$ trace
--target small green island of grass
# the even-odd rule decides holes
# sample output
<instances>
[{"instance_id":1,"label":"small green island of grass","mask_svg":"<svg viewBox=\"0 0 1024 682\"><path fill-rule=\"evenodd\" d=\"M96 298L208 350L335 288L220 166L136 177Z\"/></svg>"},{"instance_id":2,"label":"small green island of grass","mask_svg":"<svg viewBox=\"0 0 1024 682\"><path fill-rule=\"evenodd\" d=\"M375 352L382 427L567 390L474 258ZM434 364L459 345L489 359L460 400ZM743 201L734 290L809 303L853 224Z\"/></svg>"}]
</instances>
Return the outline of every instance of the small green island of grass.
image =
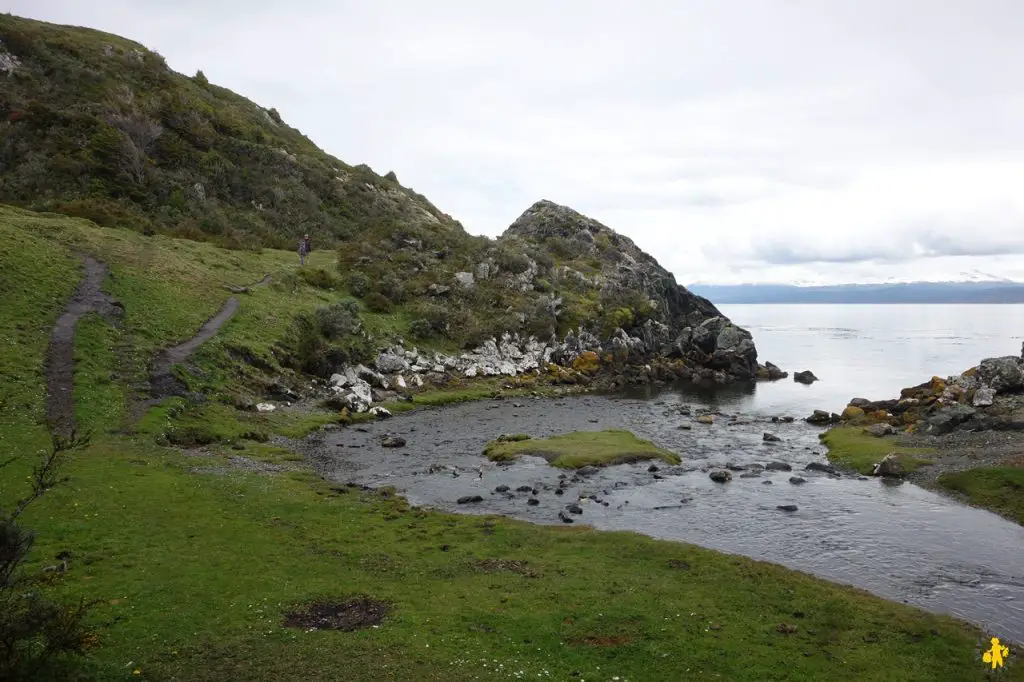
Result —
<instances>
[{"instance_id":1,"label":"small green island of grass","mask_svg":"<svg viewBox=\"0 0 1024 682\"><path fill-rule=\"evenodd\" d=\"M679 464L681 460L678 455L657 446L649 441L640 439L630 432L623 430L603 430L565 433L542 439L534 439L522 434L501 437L487 444L483 453L493 462L512 462L524 455L544 457L553 467L576 469L586 466L605 466L649 460L660 460L670 464Z\"/></svg>"}]
</instances>

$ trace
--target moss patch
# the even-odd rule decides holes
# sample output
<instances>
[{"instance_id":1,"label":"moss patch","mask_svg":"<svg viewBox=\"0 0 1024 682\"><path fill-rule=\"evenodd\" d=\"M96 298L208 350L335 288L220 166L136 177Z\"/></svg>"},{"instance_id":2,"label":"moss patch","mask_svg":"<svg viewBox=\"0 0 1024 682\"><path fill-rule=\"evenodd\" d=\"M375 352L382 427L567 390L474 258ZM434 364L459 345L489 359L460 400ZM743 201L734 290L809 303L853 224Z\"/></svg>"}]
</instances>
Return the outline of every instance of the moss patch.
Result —
<instances>
[{"instance_id":1,"label":"moss patch","mask_svg":"<svg viewBox=\"0 0 1024 682\"><path fill-rule=\"evenodd\" d=\"M584 466L603 466L655 459L678 465L680 459L678 455L658 447L649 441L641 440L626 430L605 430L593 432L576 432L558 435L543 439L513 440L500 438L486 445L484 453L490 460L499 462L516 460L523 455L543 456L552 466L563 468L580 468Z\"/></svg>"},{"instance_id":2,"label":"moss patch","mask_svg":"<svg viewBox=\"0 0 1024 682\"><path fill-rule=\"evenodd\" d=\"M915 448L908 448L897 445L893 437L878 438L865 433L862 427L836 427L820 435L821 442L828 447L828 459L835 464L853 469L865 475L872 474L874 465L891 453L895 453L905 470L909 473L924 465L932 464L931 460L919 456L933 453L931 449Z\"/></svg>"},{"instance_id":3,"label":"moss patch","mask_svg":"<svg viewBox=\"0 0 1024 682\"><path fill-rule=\"evenodd\" d=\"M970 503L985 508L1002 515L1024 526L1024 467L983 467L965 471L945 474L939 477L938 484L944 488L964 495Z\"/></svg>"}]
</instances>

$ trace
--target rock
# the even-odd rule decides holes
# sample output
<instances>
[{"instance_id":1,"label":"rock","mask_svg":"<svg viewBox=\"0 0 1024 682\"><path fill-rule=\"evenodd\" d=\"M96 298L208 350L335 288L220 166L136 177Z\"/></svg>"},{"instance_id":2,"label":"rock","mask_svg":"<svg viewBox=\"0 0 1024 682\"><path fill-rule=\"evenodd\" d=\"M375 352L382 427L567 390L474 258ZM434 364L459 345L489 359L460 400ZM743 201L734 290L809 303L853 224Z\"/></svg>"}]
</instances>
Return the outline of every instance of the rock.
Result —
<instances>
[{"instance_id":1,"label":"rock","mask_svg":"<svg viewBox=\"0 0 1024 682\"><path fill-rule=\"evenodd\" d=\"M350 381L345 375L336 373L331 376L329 380L329 385L333 387L342 388L348 385Z\"/></svg>"},{"instance_id":2,"label":"rock","mask_svg":"<svg viewBox=\"0 0 1024 682\"><path fill-rule=\"evenodd\" d=\"M410 365L404 357L398 354L385 352L378 355L375 361L375 366L378 372L385 374L396 374L408 370Z\"/></svg>"},{"instance_id":3,"label":"rock","mask_svg":"<svg viewBox=\"0 0 1024 682\"><path fill-rule=\"evenodd\" d=\"M486 280L489 278L491 267L490 263L486 262L480 262L476 267L475 271L475 275L476 279L481 280Z\"/></svg>"},{"instance_id":4,"label":"rock","mask_svg":"<svg viewBox=\"0 0 1024 682\"><path fill-rule=\"evenodd\" d=\"M692 424L688 423L683 423L678 426L678 429L683 430L688 430L686 431L692 430Z\"/></svg>"},{"instance_id":5,"label":"rock","mask_svg":"<svg viewBox=\"0 0 1024 682\"><path fill-rule=\"evenodd\" d=\"M727 470L717 470L710 472L709 477L712 481L719 483L724 483L728 482L732 480L732 473Z\"/></svg>"},{"instance_id":6,"label":"rock","mask_svg":"<svg viewBox=\"0 0 1024 682\"><path fill-rule=\"evenodd\" d=\"M805 466L805 471L817 471L826 473L831 474L836 474L837 472L833 467L827 464L818 462L811 462Z\"/></svg>"},{"instance_id":7,"label":"rock","mask_svg":"<svg viewBox=\"0 0 1024 682\"><path fill-rule=\"evenodd\" d=\"M522 493L529 493L533 490L532 486L528 485L523 485L516 488L516 491Z\"/></svg>"},{"instance_id":8,"label":"rock","mask_svg":"<svg viewBox=\"0 0 1024 682\"><path fill-rule=\"evenodd\" d=\"M789 483L797 485L806 483L806 479L800 476L791 476L789 479Z\"/></svg>"},{"instance_id":9,"label":"rock","mask_svg":"<svg viewBox=\"0 0 1024 682\"><path fill-rule=\"evenodd\" d=\"M856 407L864 408L866 406L871 405L871 401L867 399L861 398L855 398L849 401L848 405Z\"/></svg>"},{"instance_id":10,"label":"rock","mask_svg":"<svg viewBox=\"0 0 1024 682\"><path fill-rule=\"evenodd\" d=\"M1010 356L995 358L989 358L981 361L978 367L978 377L983 385L992 388L997 394L1015 392L1024 389L1024 360L1018 357Z\"/></svg>"},{"instance_id":11,"label":"rock","mask_svg":"<svg viewBox=\"0 0 1024 682\"><path fill-rule=\"evenodd\" d=\"M385 408L380 406L377 406L370 409L369 413L373 415L378 419L384 419L388 418L392 416L391 412Z\"/></svg>"},{"instance_id":12,"label":"rock","mask_svg":"<svg viewBox=\"0 0 1024 682\"><path fill-rule=\"evenodd\" d=\"M356 379L349 388L347 393L341 396L341 399L344 403L351 411L359 413L366 412L369 408L373 401L373 390L367 382L361 379Z\"/></svg>"},{"instance_id":13,"label":"rock","mask_svg":"<svg viewBox=\"0 0 1024 682\"><path fill-rule=\"evenodd\" d=\"M570 524L574 522L572 518L563 510L558 512L558 518L564 523Z\"/></svg>"},{"instance_id":14,"label":"rock","mask_svg":"<svg viewBox=\"0 0 1024 682\"><path fill-rule=\"evenodd\" d=\"M272 412L276 410L276 406L271 403L259 403L255 406L257 411L263 413L267 413Z\"/></svg>"},{"instance_id":15,"label":"rock","mask_svg":"<svg viewBox=\"0 0 1024 682\"><path fill-rule=\"evenodd\" d=\"M831 423L831 415L826 411L815 409L812 415L806 418L805 421L811 424L822 425Z\"/></svg>"},{"instance_id":16,"label":"rock","mask_svg":"<svg viewBox=\"0 0 1024 682\"><path fill-rule=\"evenodd\" d=\"M843 410L841 416L842 420L849 421L863 418L865 416L865 412L861 407L850 405Z\"/></svg>"},{"instance_id":17,"label":"rock","mask_svg":"<svg viewBox=\"0 0 1024 682\"><path fill-rule=\"evenodd\" d=\"M779 471L788 472L792 470L792 468L790 464L784 462L774 461L770 461L765 467L766 470L771 471Z\"/></svg>"},{"instance_id":18,"label":"rock","mask_svg":"<svg viewBox=\"0 0 1024 682\"><path fill-rule=\"evenodd\" d=\"M593 475L598 473L598 469L593 466L587 465L577 470L577 474L584 477Z\"/></svg>"},{"instance_id":19,"label":"rock","mask_svg":"<svg viewBox=\"0 0 1024 682\"><path fill-rule=\"evenodd\" d=\"M444 296L450 293L451 287L443 285L435 284L431 284L428 288L428 294L436 297Z\"/></svg>"},{"instance_id":20,"label":"rock","mask_svg":"<svg viewBox=\"0 0 1024 682\"><path fill-rule=\"evenodd\" d=\"M896 433L896 429L889 424L880 423L878 424L873 424L864 428L864 432L875 437L883 437L887 435L891 435Z\"/></svg>"},{"instance_id":21,"label":"rock","mask_svg":"<svg viewBox=\"0 0 1024 682\"><path fill-rule=\"evenodd\" d=\"M654 473L659 471L660 470L658 466L651 464L648 468L648 472L650 473Z\"/></svg>"},{"instance_id":22,"label":"rock","mask_svg":"<svg viewBox=\"0 0 1024 682\"><path fill-rule=\"evenodd\" d=\"M406 441L403 437L387 435L382 438L380 443L382 447L389 448L397 448L406 446Z\"/></svg>"},{"instance_id":23,"label":"rock","mask_svg":"<svg viewBox=\"0 0 1024 682\"><path fill-rule=\"evenodd\" d=\"M769 442L773 443L782 442L782 439L776 435L764 431L762 438L763 442Z\"/></svg>"},{"instance_id":24,"label":"rock","mask_svg":"<svg viewBox=\"0 0 1024 682\"><path fill-rule=\"evenodd\" d=\"M809 369L804 371L796 372L794 374L794 381L800 383L809 385L818 380L818 379Z\"/></svg>"},{"instance_id":25,"label":"rock","mask_svg":"<svg viewBox=\"0 0 1024 682\"><path fill-rule=\"evenodd\" d=\"M798 511L798 506L793 504L785 504L783 505L778 505L777 508L779 510L789 512L794 512Z\"/></svg>"},{"instance_id":26,"label":"rock","mask_svg":"<svg viewBox=\"0 0 1024 682\"><path fill-rule=\"evenodd\" d=\"M995 389L988 387L983 387L976 390L972 400L972 405L975 407L985 407L990 406L994 403L995 395Z\"/></svg>"},{"instance_id":27,"label":"rock","mask_svg":"<svg viewBox=\"0 0 1024 682\"><path fill-rule=\"evenodd\" d=\"M413 387L423 387L424 382L421 376L415 373L411 378L411 383Z\"/></svg>"},{"instance_id":28,"label":"rock","mask_svg":"<svg viewBox=\"0 0 1024 682\"><path fill-rule=\"evenodd\" d=\"M454 276L458 284L465 288L471 288L475 286L475 281L473 273L469 272L456 272Z\"/></svg>"},{"instance_id":29,"label":"rock","mask_svg":"<svg viewBox=\"0 0 1024 682\"><path fill-rule=\"evenodd\" d=\"M976 412L974 408L964 405L957 404L939 409L927 419L928 427L928 432L937 435L942 435L953 432L960 424L965 422L975 415Z\"/></svg>"},{"instance_id":30,"label":"rock","mask_svg":"<svg viewBox=\"0 0 1024 682\"><path fill-rule=\"evenodd\" d=\"M766 480L762 481L763 486L764 485L772 485L773 483L773 481L769 480Z\"/></svg>"},{"instance_id":31,"label":"rock","mask_svg":"<svg viewBox=\"0 0 1024 682\"><path fill-rule=\"evenodd\" d=\"M709 415L701 415L696 418L696 422L702 424L710 425L714 422L713 416Z\"/></svg>"},{"instance_id":32,"label":"rock","mask_svg":"<svg viewBox=\"0 0 1024 682\"><path fill-rule=\"evenodd\" d=\"M887 477L901 477L905 475L905 470L895 453L891 453L873 467L873 475Z\"/></svg>"},{"instance_id":33,"label":"rock","mask_svg":"<svg viewBox=\"0 0 1024 682\"><path fill-rule=\"evenodd\" d=\"M540 501L536 498L531 497L530 499L529 497L527 504L530 506L536 506L540 504Z\"/></svg>"},{"instance_id":34,"label":"rock","mask_svg":"<svg viewBox=\"0 0 1024 682\"><path fill-rule=\"evenodd\" d=\"M743 479L756 478L760 478L762 473L754 471L750 471L752 472L747 472L740 474L739 478Z\"/></svg>"},{"instance_id":35,"label":"rock","mask_svg":"<svg viewBox=\"0 0 1024 682\"><path fill-rule=\"evenodd\" d=\"M583 511L582 507L577 504L571 504L566 506L566 511L572 514L581 515Z\"/></svg>"},{"instance_id":36,"label":"rock","mask_svg":"<svg viewBox=\"0 0 1024 682\"><path fill-rule=\"evenodd\" d=\"M394 385L397 389L407 389L407 384L403 376L399 374L395 376L393 381Z\"/></svg>"},{"instance_id":37,"label":"rock","mask_svg":"<svg viewBox=\"0 0 1024 682\"><path fill-rule=\"evenodd\" d=\"M478 503L483 501L482 496L478 495L474 495L470 496L465 496L458 498L457 503L461 505L464 504Z\"/></svg>"},{"instance_id":38,"label":"rock","mask_svg":"<svg viewBox=\"0 0 1024 682\"><path fill-rule=\"evenodd\" d=\"M494 492L499 493L505 493L509 491L510 487L506 485L498 485L494 490Z\"/></svg>"}]
</instances>

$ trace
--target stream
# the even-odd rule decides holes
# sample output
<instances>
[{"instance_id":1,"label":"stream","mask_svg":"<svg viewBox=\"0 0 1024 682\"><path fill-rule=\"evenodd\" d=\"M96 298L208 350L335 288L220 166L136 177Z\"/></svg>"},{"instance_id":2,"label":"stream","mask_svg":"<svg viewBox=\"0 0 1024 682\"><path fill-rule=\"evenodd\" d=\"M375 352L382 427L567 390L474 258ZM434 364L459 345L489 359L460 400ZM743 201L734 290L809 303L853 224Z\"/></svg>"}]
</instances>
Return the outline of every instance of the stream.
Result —
<instances>
[{"instance_id":1,"label":"stream","mask_svg":"<svg viewBox=\"0 0 1024 682\"><path fill-rule=\"evenodd\" d=\"M933 611L958 616L1008 641L1024 642L1024 528L985 511L971 508L911 484L804 470L809 462L827 462L818 438L820 430L803 422L772 423L770 413L726 392L695 394L678 390L648 391L644 394L496 400L419 410L360 427L317 434L304 447L322 473L331 480L374 487L394 486L414 505L472 514L499 514L540 524L560 524L559 511L584 496L583 513L570 518L599 529L636 531L656 538L680 541L776 563ZM525 433L537 438L573 430L626 429L682 456L681 466L645 463L606 467L584 476L551 467L542 458L528 457L501 467L481 456L486 442L504 433ZM734 480L724 485L710 481L707 471L731 466ZM407 447L386 449L378 443L385 433L406 438ZM793 471L756 471L771 461L789 464ZM702 411L715 411L714 425L698 424L694 416ZM481 495L481 503L457 504L459 497ZM780 443L763 442L765 431L782 438ZM798 511L781 511L778 505L797 505ZM510 493L494 492L497 486L509 486ZM790 483L791 476L804 477L805 483Z\"/></svg>"}]
</instances>

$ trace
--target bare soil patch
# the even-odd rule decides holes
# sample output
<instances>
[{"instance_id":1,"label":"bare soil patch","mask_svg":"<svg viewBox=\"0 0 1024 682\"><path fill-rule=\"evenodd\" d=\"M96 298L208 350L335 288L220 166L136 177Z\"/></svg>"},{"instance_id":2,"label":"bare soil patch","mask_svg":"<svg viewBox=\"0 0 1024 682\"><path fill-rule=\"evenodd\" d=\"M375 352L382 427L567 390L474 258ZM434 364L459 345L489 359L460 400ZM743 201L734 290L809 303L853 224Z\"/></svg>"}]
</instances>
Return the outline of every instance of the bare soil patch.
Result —
<instances>
[{"instance_id":1,"label":"bare soil patch","mask_svg":"<svg viewBox=\"0 0 1024 682\"><path fill-rule=\"evenodd\" d=\"M390 607L387 603L366 597L358 597L344 602L332 602L320 601L305 605L284 615L283 623L285 627L322 630L338 630L348 632L380 624L390 611Z\"/></svg>"}]
</instances>

